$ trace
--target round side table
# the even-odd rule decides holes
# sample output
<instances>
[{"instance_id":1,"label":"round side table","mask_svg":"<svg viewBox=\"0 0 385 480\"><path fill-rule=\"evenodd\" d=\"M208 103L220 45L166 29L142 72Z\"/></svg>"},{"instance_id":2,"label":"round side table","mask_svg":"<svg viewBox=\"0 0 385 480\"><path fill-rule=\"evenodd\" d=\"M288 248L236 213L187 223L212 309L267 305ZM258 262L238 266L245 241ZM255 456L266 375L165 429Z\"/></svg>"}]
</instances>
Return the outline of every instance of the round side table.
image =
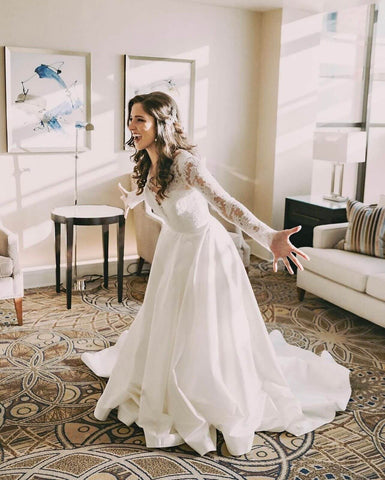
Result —
<instances>
[{"instance_id":1,"label":"round side table","mask_svg":"<svg viewBox=\"0 0 385 480\"><path fill-rule=\"evenodd\" d=\"M66 226L66 241L67 256L66 281L67 309L71 309L72 281L73 247L73 230L74 225L102 225L103 251L104 261L103 264L103 284L106 289L108 286L108 255L109 233L109 224L118 223L117 236L117 241L118 263L117 267L118 289L118 301L122 303L123 289L123 269L124 247L125 221L123 209L105 205L73 205L58 207L52 210L51 217L55 225L55 247L56 269L56 292L60 293L60 267L61 223Z\"/></svg>"}]
</instances>

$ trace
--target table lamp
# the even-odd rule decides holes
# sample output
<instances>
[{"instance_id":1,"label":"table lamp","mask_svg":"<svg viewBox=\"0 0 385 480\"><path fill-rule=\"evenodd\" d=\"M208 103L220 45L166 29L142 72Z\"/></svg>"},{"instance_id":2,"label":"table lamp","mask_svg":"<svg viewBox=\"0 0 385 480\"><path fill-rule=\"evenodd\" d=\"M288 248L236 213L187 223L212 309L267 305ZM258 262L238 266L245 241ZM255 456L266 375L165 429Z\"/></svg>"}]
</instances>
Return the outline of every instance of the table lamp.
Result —
<instances>
[{"instance_id":1,"label":"table lamp","mask_svg":"<svg viewBox=\"0 0 385 480\"><path fill-rule=\"evenodd\" d=\"M366 132L360 131L315 131L313 141L313 159L333 162L333 166L331 182L331 189L330 194L324 196L325 199L337 202L344 202L348 199L342 196L342 192L344 171L344 165L347 163L360 163L365 161L366 149ZM336 191L336 172L338 168L340 170L339 174L338 191Z\"/></svg>"}]
</instances>

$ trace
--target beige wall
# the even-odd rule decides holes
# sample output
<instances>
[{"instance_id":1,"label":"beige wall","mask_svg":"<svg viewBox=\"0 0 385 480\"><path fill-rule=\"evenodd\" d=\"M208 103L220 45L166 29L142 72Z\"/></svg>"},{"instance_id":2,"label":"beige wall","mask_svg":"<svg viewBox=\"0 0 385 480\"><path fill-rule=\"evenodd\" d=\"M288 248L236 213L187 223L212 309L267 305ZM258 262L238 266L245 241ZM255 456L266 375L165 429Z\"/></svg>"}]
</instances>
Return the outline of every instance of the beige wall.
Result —
<instances>
[{"instance_id":1,"label":"beige wall","mask_svg":"<svg viewBox=\"0 0 385 480\"><path fill-rule=\"evenodd\" d=\"M284 200L287 196L307 194L311 194L311 181L313 166L312 152L313 136L316 124L316 116L319 70L319 51L322 15L311 15L307 12L293 9L284 9L282 19L278 95L275 170L273 193L273 201L272 224L275 228L282 228L284 217Z\"/></svg>"},{"instance_id":2,"label":"beige wall","mask_svg":"<svg viewBox=\"0 0 385 480\"><path fill-rule=\"evenodd\" d=\"M116 186L119 181L125 182L129 166L127 153L121 150L122 139L123 83L123 54L191 58L197 59L197 83L195 139L212 170L231 193L252 209L254 200L255 154L257 147L257 67L260 14L241 10L182 3L175 1L141 0L69 0L59 3L48 0L0 0L0 45L45 48L91 52L92 74L92 123L96 126L92 136L92 149L79 156L79 203L101 203L119 206L120 202ZM22 265L37 270L54 263L54 238L50 212L55 206L69 204L73 202L73 176L74 160L72 154L26 154L18 155L6 153L4 75L0 76L0 217L5 225L19 234ZM94 227L81 227L79 234L79 261L91 261L101 257L101 236ZM135 253L132 225L130 219L126 237L126 255ZM110 247L113 256L116 244L112 237ZM1 51L0 65L4 63Z\"/></svg>"},{"instance_id":3,"label":"beige wall","mask_svg":"<svg viewBox=\"0 0 385 480\"><path fill-rule=\"evenodd\" d=\"M261 36L259 62L260 66L258 88L258 118L255 193L254 210L259 217L276 229L283 229L285 201L286 196L310 194L313 163L312 158L312 141L316 117L316 104L318 81L318 54L321 16L293 9L284 9L265 12L261 15ZM255 246L253 251L260 256L268 256L267 252Z\"/></svg>"},{"instance_id":4,"label":"beige wall","mask_svg":"<svg viewBox=\"0 0 385 480\"><path fill-rule=\"evenodd\" d=\"M273 196L275 168L275 151L277 120L278 87L279 79L279 63L281 44L281 32L282 10L272 10L261 14L261 36L259 56L258 98L257 119L258 117L256 168L255 183L254 209L257 215L264 221L271 225L272 218Z\"/></svg>"}]
</instances>

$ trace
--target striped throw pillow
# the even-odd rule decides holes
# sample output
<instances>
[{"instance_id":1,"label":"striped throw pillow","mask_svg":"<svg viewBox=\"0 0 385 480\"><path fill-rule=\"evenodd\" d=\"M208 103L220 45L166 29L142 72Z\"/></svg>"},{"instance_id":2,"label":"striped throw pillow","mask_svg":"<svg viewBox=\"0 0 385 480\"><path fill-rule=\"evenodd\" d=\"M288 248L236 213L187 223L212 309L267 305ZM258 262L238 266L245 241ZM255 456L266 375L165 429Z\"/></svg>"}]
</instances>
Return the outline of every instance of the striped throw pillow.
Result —
<instances>
[{"instance_id":1,"label":"striped throw pillow","mask_svg":"<svg viewBox=\"0 0 385 480\"><path fill-rule=\"evenodd\" d=\"M385 258L385 207L379 207L375 205L366 205L358 201L348 200L347 205L347 211L348 227L345 238L344 249L350 251L378 257Z\"/></svg>"}]
</instances>

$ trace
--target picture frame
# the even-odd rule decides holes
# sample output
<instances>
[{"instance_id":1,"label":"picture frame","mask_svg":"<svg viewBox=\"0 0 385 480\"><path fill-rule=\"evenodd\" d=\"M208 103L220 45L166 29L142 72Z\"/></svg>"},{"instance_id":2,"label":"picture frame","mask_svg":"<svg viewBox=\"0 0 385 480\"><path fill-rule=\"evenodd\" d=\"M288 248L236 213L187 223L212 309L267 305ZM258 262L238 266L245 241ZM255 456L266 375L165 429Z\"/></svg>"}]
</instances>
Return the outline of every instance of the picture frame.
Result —
<instances>
[{"instance_id":1,"label":"picture frame","mask_svg":"<svg viewBox=\"0 0 385 480\"><path fill-rule=\"evenodd\" d=\"M128 149L127 143L131 136L127 125L128 121L128 102L134 95L149 93L153 91L162 91L173 97L177 104L180 114L182 124L185 129L190 141L193 141L194 127L194 111L195 77L196 69L195 60L189 59L155 57L124 55L124 62L124 130L123 149Z\"/></svg>"},{"instance_id":2,"label":"picture frame","mask_svg":"<svg viewBox=\"0 0 385 480\"><path fill-rule=\"evenodd\" d=\"M90 53L83 52L17 47L5 47L6 103L7 151L11 153L58 152L73 152L75 148L75 136L78 129L78 151L90 148L90 133L83 128L76 128L75 125L85 125L91 121L91 86Z\"/></svg>"}]
</instances>

